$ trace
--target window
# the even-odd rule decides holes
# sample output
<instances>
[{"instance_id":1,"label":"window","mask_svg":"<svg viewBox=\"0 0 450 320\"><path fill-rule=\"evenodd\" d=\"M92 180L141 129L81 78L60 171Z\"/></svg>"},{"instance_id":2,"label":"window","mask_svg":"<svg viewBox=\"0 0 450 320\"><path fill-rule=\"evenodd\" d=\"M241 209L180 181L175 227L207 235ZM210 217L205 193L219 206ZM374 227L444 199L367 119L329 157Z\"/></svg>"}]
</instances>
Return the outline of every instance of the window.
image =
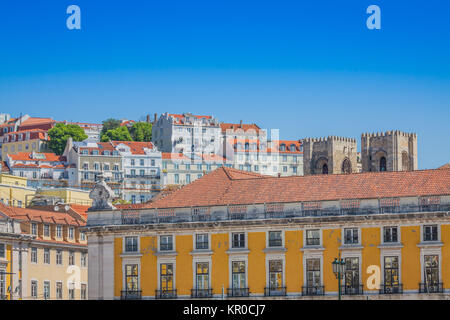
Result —
<instances>
[{"instance_id":1,"label":"window","mask_svg":"<svg viewBox=\"0 0 450 320\"><path fill-rule=\"evenodd\" d=\"M297 167L292 167L293 173L295 173L296 175L297 171Z\"/></svg>"},{"instance_id":2,"label":"window","mask_svg":"<svg viewBox=\"0 0 450 320\"><path fill-rule=\"evenodd\" d=\"M283 155L282 157L282 161L285 162L287 162L287 155Z\"/></svg>"},{"instance_id":3,"label":"window","mask_svg":"<svg viewBox=\"0 0 450 320\"><path fill-rule=\"evenodd\" d=\"M141 177L145 176L145 170L140 170L140 175Z\"/></svg>"},{"instance_id":4,"label":"window","mask_svg":"<svg viewBox=\"0 0 450 320\"><path fill-rule=\"evenodd\" d=\"M280 231L270 231L269 234L269 247L281 247L282 245L282 232Z\"/></svg>"},{"instance_id":5,"label":"window","mask_svg":"<svg viewBox=\"0 0 450 320\"><path fill-rule=\"evenodd\" d=\"M56 225L56 237L58 238L62 238L62 226L58 225L57 227Z\"/></svg>"},{"instance_id":6,"label":"window","mask_svg":"<svg viewBox=\"0 0 450 320\"><path fill-rule=\"evenodd\" d=\"M50 298L50 282L48 281L44 281L44 299L46 300Z\"/></svg>"},{"instance_id":7,"label":"window","mask_svg":"<svg viewBox=\"0 0 450 320\"><path fill-rule=\"evenodd\" d=\"M33 263L37 263L37 249L36 247L32 247L31 250L31 262Z\"/></svg>"},{"instance_id":8,"label":"window","mask_svg":"<svg viewBox=\"0 0 450 320\"><path fill-rule=\"evenodd\" d=\"M5 248L5 244L1 243L0 244L0 258L4 258L6 257Z\"/></svg>"},{"instance_id":9,"label":"window","mask_svg":"<svg viewBox=\"0 0 450 320\"><path fill-rule=\"evenodd\" d=\"M423 241L437 241L438 239L438 226L436 225L426 225L424 226L423 227Z\"/></svg>"},{"instance_id":10,"label":"window","mask_svg":"<svg viewBox=\"0 0 450 320\"><path fill-rule=\"evenodd\" d=\"M5 296L6 288L6 276L4 272L4 270L0 270L0 297L4 297Z\"/></svg>"},{"instance_id":11,"label":"window","mask_svg":"<svg viewBox=\"0 0 450 320\"><path fill-rule=\"evenodd\" d=\"M180 164L176 163L175 162L174 167L175 170L179 170L179 165Z\"/></svg>"},{"instance_id":12,"label":"window","mask_svg":"<svg viewBox=\"0 0 450 320\"><path fill-rule=\"evenodd\" d=\"M44 235L45 237L49 237L50 235L50 226L48 225L44 225Z\"/></svg>"},{"instance_id":13,"label":"window","mask_svg":"<svg viewBox=\"0 0 450 320\"><path fill-rule=\"evenodd\" d=\"M151 161L151 166L155 166L155 161L153 158Z\"/></svg>"},{"instance_id":14,"label":"window","mask_svg":"<svg viewBox=\"0 0 450 320\"><path fill-rule=\"evenodd\" d=\"M437 255L428 255L424 256L424 280L426 284L427 285L434 286L438 284L439 282L439 256Z\"/></svg>"},{"instance_id":15,"label":"window","mask_svg":"<svg viewBox=\"0 0 450 320\"><path fill-rule=\"evenodd\" d=\"M99 164L98 163L94 163L94 170L98 171L99 169Z\"/></svg>"},{"instance_id":16,"label":"window","mask_svg":"<svg viewBox=\"0 0 450 320\"><path fill-rule=\"evenodd\" d=\"M320 230L316 229L317 230L307 230L306 233L306 244L309 245L320 245Z\"/></svg>"},{"instance_id":17,"label":"window","mask_svg":"<svg viewBox=\"0 0 450 320\"><path fill-rule=\"evenodd\" d=\"M31 283L31 297L36 298L37 298L37 282L36 280L32 280Z\"/></svg>"},{"instance_id":18,"label":"window","mask_svg":"<svg viewBox=\"0 0 450 320\"><path fill-rule=\"evenodd\" d=\"M232 236L232 248L245 248L245 233L233 233Z\"/></svg>"},{"instance_id":19,"label":"window","mask_svg":"<svg viewBox=\"0 0 450 320\"><path fill-rule=\"evenodd\" d=\"M176 185L177 184L179 183L179 174L175 174L174 177Z\"/></svg>"},{"instance_id":20,"label":"window","mask_svg":"<svg viewBox=\"0 0 450 320\"><path fill-rule=\"evenodd\" d=\"M104 171L109 171L110 170L110 166L108 164L104 164L104 169L103 167Z\"/></svg>"},{"instance_id":21,"label":"window","mask_svg":"<svg viewBox=\"0 0 450 320\"><path fill-rule=\"evenodd\" d=\"M83 168L84 170L88 170L89 168L89 164L87 163L83 163Z\"/></svg>"},{"instance_id":22,"label":"window","mask_svg":"<svg viewBox=\"0 0 450 320\"><path fill-rule=\"evenodd\" d=\"M246 282L245 265L245 261L233 261L232 264L232 288L235 289L239 289L246 288Z\"/></svg>"},{"instance_id":23,"label":"window","mask_svg":"<svg viewBox=\"0 0 450 320\"><path fill-rule=\"evenodd\" d=\"M81 266L83 267L87 267L87 255L86 253L82 253L81 256Z\"/></svg>"},{"instance_id":24,"label":"window","mask_svg":"<svg viewBox=\"0 0 450 320\"><path fill-rule=\"evenodd\" d=\"M84 173L84 179L87 180L89 179L89 173L85 172L87 173Z\"/></svg>"},{"instance_id":25,"label":"window","mask_svg":"<svg viewBox=\"0 0 450 320\"><path fill-rule=\"evenodd\" d=\"M384 258L384 283L385 287L398 287L399 283L399 270L398 257L396 256L387 256L385 257Z\"/></svg>"},{"instance_id":26,"label":"window","mask_svg":"<svg viewBox=\"0 0 450 320\"><path fill-rule=\"evenodd\" d=\"M197 170L202 170L202 164L197 164Z\"/></svg>"},{"instance_id":27,"label":"window","mask_svg":"<svg viewBox=\"0 0 450 320\"><path fill-rule=\"evenodd\" d=\"M136 237L125 237L125 252L137 252L138 250L138 238Z\"/></svg>"},{"instance_id":28,"label":"window","mask_svg":"<svg viewBox=\"0 0 450 320\"><path fill-rule=\"evenodd\" d=\"M72 265L76 264L74 263L75 261L75 255L73 251L69 251L69 266Z\"/></svg>"},{"instance_id":29,"label":"window","mask_svg":"<svg viewBox=\"0 0 450 320\"><path fill-rule=\"evenodd\" d=\"M276 290L282 288L283 279L282 268L282 260L270 260L269 263L269 286L271 290Z\"/></svg>"},{"instance_id":30,"label":"window","mask_svg":"<svg viewBox=\"0 0 450 320\"><path fill-rule=\"evenodd\" d=\"M62 252L61 250L57 250L56 253L56 264L58 265L62 265Z\"/></svg>"},{"instance_id":31,"label":"window","mask_svg":"<svg viewBox=\"0 0 450 320\"><path fill-rule=\"evenodd\" d=\"M46 248L44 250L44 264L50 264L50 249Z\"/></svg>"},{"instance_id":32,"label":"window","mask_svg":"<svg viewBox=\"0 0 450 320\"><path fill-rule=\"evenodd\" d=\"M191 175L190 174L186 174L186 183L189 183L187 184L191 183Z\"/></svg>"},{"instance_id":33,"label":"window","mask_svg":"<svg viewBox=\"0 0 450 320\"><path fill-rule=\"evenodd\" d=\"M92 153L92 155L98 155L99 154L98 150L93 150Z\"/></svg>"},{"instance_id":34,"label":"window","mask_svg":"<svg viewBox=\"0 0 450 320\"><path fill-rule=\"evenodd\" d=\"M131 203L134 204L136 203L136 197L137 196L133 195L131 197Z\"/></svg>"},{"instance_id":35,"label":"window","mask_svg":"<svg viewBox=\"0 0 450 320\"><path fill-rule=\"evenodd\" d=\"M344 244L358 244L359 241L358 236L358 229L356 228L348 228L344 229Z\"/></svg>"},{"instance_id":36,"label":"window","mask_svg":"<svg viewBox=\"0 0 450 320\"><path fill-rule=\"evenodd\" d=\"M384 227L383 230L383 234L384 242L387 243L394 243L398 242L398 228L396 227Z\"/></svg>"},{"instance_id":37,"label":"window","mask_svg":"<svg viewBox=\"0 0 450 320\"><path fill-rule=\"evenodd\" d=\"M37 235L37 225L36 223L32 223L31 226L31 234L33 235Z\"/></svg>"},{"instance_id":38,"label":"window","mask_svg":"<svg viewBox=\"0 0 450 320\"><path fill-rule=\"evenodd\" d=\"M344 259L345 263L345 273L344 277L345 281L344 293L349 294L354 294L359 293L359 258L355 257L349 257Z\"/></svg>"},{"instance_id":39,"label":"window","mask_svg":"<svg viewBox=\"0 0 450 320\"><path fill-rule=\"evenodd\" d=\"M63 294L62 290L63 290L62 286L62 282L57 282L56 285L56 298L58 299L62 299Z\"/></svg>"},{"instance_id":40,"label":"window","mask_svg":"<svg viewBox=\"0 0 450 320\"><path fill-rule=\"evenodd\" d=\"M80 232L80 237L81 241L85 241L86 240L86 236L84 232Z\"/></svg>"},{"instance_id":41,"label":"window","mask_svg":"<svg viewBox=\"0 0 450 320\"><path fill-rule=\"evenodd\" d=\"M208 235L206 234L197 234L196 237L196 249L208 249L209 247L208 239Z\"/></svg>"},{"instance_id":42,"label":"window","mask_svg":"<svg viewBox=\"0 0 450 320\"><path fill-rule=\"evenodd\" d=\"M307 293L315 293L310 291L312 290L317 290L320 285L321 285L320 266L320 259L316 258L312 259L306 259L306 284L309 292Z\"/></svg>"},{"instance_id":43,"label":"window","mask_svg":"<svg viewBox=\"0 0 450 320\"><path fill-rule=\"evenodd\" d=\"M171 235L163 235L165 236L160 236L160 250L163 251L169 251L173 250L173 236Z\"/></svg>"},{"instance_id":44,"label":"window","mask_svg":"<svg viewBox=\"0 0 450 320\"><path fill-rule=\"evenodd\" d=\"M137 291L138 289L138 265L136 264L130 264L125 266L125 276L126 290L129 291Z\"/></svg>"},{"instance_id":45,"label":"window","mask_svg":"<svg viewBox=\"0 0 450 320\"><path fill-rule=\"evenodd\" d=\"M37 179L37 173L35 172L34 171L32 175L33 179Z\"/></svg>"},{"instance_id":46,"label":"window","mask_svg":"<svg viewBox=\"0 0 450 320\"><path fill-rule=\"evenodd\" d=\"M69 229L69 239L74 239L74 229L75 228L71 227Z\"/></svg>"},{"instance_id":47,"label":"window","mask_svg":"<svg viewBox=\"0 0 450 320\"><path fill-rule=\"evenodd\" d=\"M70 300L74 300L75 298L75 292L74 283L71 283L69 286L69 298Z\"/></svg>"},{"instance_id":48,"label":"window","mask_svg":"<svg viewBox=\"0 0 450 320\"><path fill-rule=\"evenodd\" d=\"M386 159L384 156L380 158L380 171L386 171Z\"/></svg>"},{"instance_id":49,"label":"window","mask_svg":"<svg viewBox=\"0 0 450 320\"><path fill-rule=\"evenodd\" d=\"M207 262L197 262L196 265L196 289L209 289L209 263Z\"/></svg>"},{"instance_id":50,"label":"window","mask_svg":"<svg viewBox=\"0 0 450 320\"><path fill-rule=\"evenodd\" d=\"M160 265L160 290L164 292L171 291L174 289L173 284L173 264L169 263L163 263L161 264Z\"/></svg>"},{"instance_id":51,"label":"window","mask_svg":"<svg viewBox=\"0 0 450 320\"><path fill-rule=\"evenodd\" d=\"M283 166L283 172L287 172L287 166Z\"/></svg>"},{"instance_id":52,"label":"window","mask_svg":"<svg viewBox=\"0 0 450 320\"><path fill-rule=\"evenodd\" d=\"M140 195L140 203L145 203L145 196L144 195Z\"/></svg>"},{"instance_id":53,"label":"window","mask_svg":"<svg viewBox=\"0 0 450 320\"><path fill-rule=\"evenodd\" d=\"M86 284L81 284L80 293L81 291L81 298L82 300L86 300L87 299L87 295Z\"/></svg>"},{"instance_id":54,"label":"window","mask_svg":"<svg viewBox=\"0 0 450 320\"><path fill-rule=\"evenodd\" d=\"M144 166L144 159L140 159L140 166Z\"/></svg>"},{"instance_id":55,"label":"window","mask_svg":"<svg viewBox=\"0 0 450 320\"><path fill-rule=\"evenodd\" d=\"M185 164L185 170L189 171L191 168L190 169L190 164Z\"/></svg>"},{"instance_id":56,"label":"window","mask_svg":"<svg viewBox=\"0 0 450 320\"><path fill-rule=\"evenodd\" d=\"M254 165L254 171L259 171L259 166L258 165Z\"/></svg>"}]
</instances>

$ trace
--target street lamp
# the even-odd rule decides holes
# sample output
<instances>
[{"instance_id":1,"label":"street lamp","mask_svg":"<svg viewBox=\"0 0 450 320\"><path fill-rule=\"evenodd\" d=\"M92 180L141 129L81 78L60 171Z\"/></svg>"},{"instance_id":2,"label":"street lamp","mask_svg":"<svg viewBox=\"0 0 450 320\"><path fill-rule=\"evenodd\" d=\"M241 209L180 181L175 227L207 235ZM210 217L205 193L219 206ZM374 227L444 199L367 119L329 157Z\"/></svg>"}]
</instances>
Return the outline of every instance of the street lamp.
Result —
<instances>
[{"instance_id":1,"label":"street lamp","mask_svg":"<svg viewBox=\"0 0 450 320\"><path fill-rule=\"evenodd\" d=\"M342 258L341 260L340 251L339 253L339 257L334 259L333 263L332 261L333 272L338 280L338 299L341 300L341 279L342 279L345 272L345 262Z\"/></svg>"}]
</instances>

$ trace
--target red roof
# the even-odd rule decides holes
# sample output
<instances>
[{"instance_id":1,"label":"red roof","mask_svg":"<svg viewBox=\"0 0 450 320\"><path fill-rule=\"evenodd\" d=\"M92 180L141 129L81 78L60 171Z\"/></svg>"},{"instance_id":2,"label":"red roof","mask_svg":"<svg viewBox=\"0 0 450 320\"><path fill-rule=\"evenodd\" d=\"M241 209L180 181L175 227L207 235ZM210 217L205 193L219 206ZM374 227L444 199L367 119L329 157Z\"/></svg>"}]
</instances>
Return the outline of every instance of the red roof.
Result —
<instances>
[{"instance_id":1,"label":"red roof","mask_svg":"<svg viewBox=\"0 0 450 320\"><path fill-rule=\"evenodd\" d=\"M123 144L129 147L132 154L136 154L143 155L145 154L144 148L151 149L155 146L150 142L145 142L125 141L111 141L111 142L115 148L116 147L121 144Z\"/></svg>"},{"instance_id":2,"label":"red roof","mask_svg":"<svg viewBox=\"0 0 450 320\"><path fill-rule=\"evenodd\" d=\"M36 158L32 158L33 153L27 152L20 152L16 154L9 154L9 158L10 157L12 161L30 161L51 162L64 162L66 161L66 157L57 155L54 153L36 153L45 157L44 159Z\"/></svg>"},{"instance_id":3,"label":"red roof","mask_svg":"<svg viewBox=\"0 0 450 320\"><path fill-rule=\"evenodd\" d=\"M245 132L249 130L254 130L256 134L257 132L258 134L261 130L261 129L258 125L254 124L241 124L225 123L221 123L220 126L223 133L226 133L227 130L234 130L232 131L242 130Z\"/></svg>"},{"instance_id":4,"label":"red roof","mask_svg":"<svg viewBox=\"0 0 450 320\"><path fill-rule=\"evenodd\" d=\"M169 153L163 152L162 155L162 159L182 160L189 160L191 159L185 156L185 155L178 153Z\"/></svg>"},{"instance_id":5,"label":"red roof","mask_svg":"<svg viewBox=\"0 0 450 320\"><path fill-rule=\"evenodd\" d=\"M439 169L450 169L450 163L448 163L438 168Z\"/></svg>"},{"instance_id":6,"label":"red roof","mask_svg":"<svg viewBox=\"0 0 450 320\"><path fill-rule=\"evenodd\" d=\"M353 199L375 199L389 197L423 196L434 195L450 195L450 170L426 170L394 172L376 172L349 174L315 175L305 176L269 177L229 168L221 167L159 200L153 202L146 207L151 208L161 208L245 204L296 202Z\"/></svg>"}]
</instances>

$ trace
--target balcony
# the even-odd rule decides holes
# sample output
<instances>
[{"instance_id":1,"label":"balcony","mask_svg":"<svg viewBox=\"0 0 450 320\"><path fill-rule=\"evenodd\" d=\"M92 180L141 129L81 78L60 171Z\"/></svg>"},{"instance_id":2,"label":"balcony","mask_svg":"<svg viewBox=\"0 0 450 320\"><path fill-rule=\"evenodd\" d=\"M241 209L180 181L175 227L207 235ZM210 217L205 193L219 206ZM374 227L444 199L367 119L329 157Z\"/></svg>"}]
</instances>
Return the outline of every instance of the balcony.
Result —
<instances>
[{"instance_id":1,"label":"balcony","mask_svg":"<svg viewBox=\"0 0 450 320\"><path fill-rule=\"evenodd\" d=\"M431 284L427 283L419 283L419 293L428 293L432 294L433 293L443 293L443 283L435 283Z\"/></svg>"},{"instance_id":2,"label":"balcony","mask_svg":"<svg viewBox=\"0 0 450 320\"><path fill-rule=\"evenodd\" d=\"M211 298L212 296L212 289L191 289L191 298Z\"/></svg>"},{"instance_id":3,"label":"balcony","mask_svg":"<svg viewBox=\"0 0 450 320\"><path fill-rule=\"evenodd\" d=\"M249 297L249 288L228 288L227 291L227 296L230 297Z\"/></svg>"},{"instance_id":4,"label":"balcony","mask_svg":"<svg viewBox=\"0 0 450 320\"><path fill-rule=\"evenodd\" d=\"M121 291L121 300L140 300L142 297L142 291L140 290L123 290L125 291Z\"/></svg>"},{"instance_id":5,"label":"balcony","mask_svg":"<svg viewBox=\"0 0 450 320\"><path fill-rule=\"evenodd\" d=\"M264 290L264 296L286 296L286 287L266 287Z\"/></svg>"},{"instance_id":6,"label":"balcony","mask_svg":"<svg viewBox=\"0 0 450 320\"><path fill-rule=\"evenodd\" d=\"M133 178L140 179L160 179L160 175L156 174L149 174L145 175L135 174L127 174L126 173L125 178L129 179Z\"/></svg>"},{"instance_id":7,"label":"balcony","mask_svg":"<svg viewBox=\"0 0 450 320\"><path fill-rule=\"evenodd\" d=\"M155 299L176 299L177 297L177 290L175 289L173 290L155 290Z\"/></svg>"},{"instance_id":8,"label":"balcony","mask_svg":"<svg viewBox=\"0 0 450 320\"><path fill-rule=\"evenodd\" d=\"M382 294L402 294L403 292L403 286L402 284L392 285L381 284L380 287L379 293Z\"/></svg>"},{"instance_id":9,"label":"balcony","mask_svg":"<svg viewBox=\"0 0 450 320\"><path fill-rule=\"evenodd\" d=\"M324 295L324 286L303 286L302 289L302 296L311 296Z\"/></svg>"},{"instance_id":10,"label":"balcony","mask_svg":"<svg viewBox=\"0 0 450 320\"><path fill-rule=\"evenodd\" d=\"M341 287L341 293L344 295L362 295L363 293L363 285L358 285L350 286L344 285L342 286Z\"/></svg>"}]
</instances>

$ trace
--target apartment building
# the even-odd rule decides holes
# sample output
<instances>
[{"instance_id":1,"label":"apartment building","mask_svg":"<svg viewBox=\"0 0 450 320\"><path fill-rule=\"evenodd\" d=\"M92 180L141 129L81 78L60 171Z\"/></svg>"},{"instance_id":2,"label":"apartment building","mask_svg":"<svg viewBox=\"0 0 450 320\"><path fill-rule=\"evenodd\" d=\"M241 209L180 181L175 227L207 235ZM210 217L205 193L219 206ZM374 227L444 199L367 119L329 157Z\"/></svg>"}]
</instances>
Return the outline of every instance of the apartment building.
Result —
<instances>
[{"instance_id":1,"label":"apartment building","mask_svg":"<svg viewBox=\"0 0 450 320\"><path fill-rule=\"evenodd\" d=\"M159 192L160 188L160 181L162 162L161 152L156 149L151 142L117 141L111 141L111 143L118 152L122 158L122 165L124 178L122 199L135 203L144 203L150 200L153 196Z\"/></svg>"},{"instance_id":2,"label":"apartment building","mask_svg":"<svg viewBox=\"0 0 450 320\"><path fill-rule=\"evenodd\" d=\"M8 155L12 155L17 154L23 152L29 153L30 152L36 152L40 153L45 152L51 152L48 146L49 137L46 130L39 129L31 129L27 130L22 130L10 133L3 134L2 140L2 160L6 162Z\"/></svg>"},{"instance_id":3,"label":"apartment building","mask_svg":"<svg viewBox=\"0 0 450 320\"><path fill-rule=\"evenodd\" d=\"M29 201L34 195L36 191L36 188L29 187L27 178L15 176L9 174L9 172L2 172L0 175L0 202L3 204L16 207L25 207Z\"/></svg>"},{"instance_id":4,"label":"apartment building","mask_svg":"<svg viewBox=\"0 0 450 320\"><path fill-rule=\"evenodd\" d=\"M269 177L249 172L222 167L186 186L140 208L90 212L85 230L88 236L89 258L89 296L93 299L137 299L236 298L243 297L289 299L338 299L338 282L333 271L333 261L340 256L345 264L341 290L344 299L450 299L450 258L447 253L450 247L450 169L305 176Z\"/></svg>"},{"instance_id":5,"label":"apartment building","mask_svg":"<svg viewBox=\"0 0 450 320\"><path fill-rule=\"evenodd\" d=\"M86 140L79 142L75 142L69 137L63 156L65 156L69 164L68 169L68 176L69 186L86 190L90 190L97 180L97 176L101 174L105 176L108 183L117 195L120 196L123 185L123 176L122 157L111 142L97 142L90 140Z\"/></svg>"},{"instance_id":6,"label":"apartment building","mask_svg":"<svg viewBox=\"0 0 450 320\"><path fill-rule=\"evenodd\" d=\"M100 142L100 136L103 126L102 124L92 123L77 122L73 122L63 121L64 124L71 124L76 125L82 128L87 136L88 136L88 139L96 142Z\"/></svg>"},{"instance_id":7,"label":"apartment building","mask_svg":"<svg viewBox=\"0 0 450 320\"><path fill-rule=\"evenodd\" d=\"M217 119L211 116L199 115L194 115L190 113L178 114L163 113L153 124L152 131L152 142L160 151L168 153L183 153L189 156L193 153L219 154L221 149L221 129Z\"/></svg>"},{"instance_id":8,"label":"apartment building","mask_svg":"<svg viewBox=\"0 0 450 320\"><path fill-rule=\"evenodd\" d=\"M27 208L14 208L0 204L0 266L0 295L3 299L14 300L23 300L36 299L40 300L57 299L88 299L87 275L88 260L86 235L79 230L87 221L67 204L55 206Z\"/></svg>"}]
</instances>

